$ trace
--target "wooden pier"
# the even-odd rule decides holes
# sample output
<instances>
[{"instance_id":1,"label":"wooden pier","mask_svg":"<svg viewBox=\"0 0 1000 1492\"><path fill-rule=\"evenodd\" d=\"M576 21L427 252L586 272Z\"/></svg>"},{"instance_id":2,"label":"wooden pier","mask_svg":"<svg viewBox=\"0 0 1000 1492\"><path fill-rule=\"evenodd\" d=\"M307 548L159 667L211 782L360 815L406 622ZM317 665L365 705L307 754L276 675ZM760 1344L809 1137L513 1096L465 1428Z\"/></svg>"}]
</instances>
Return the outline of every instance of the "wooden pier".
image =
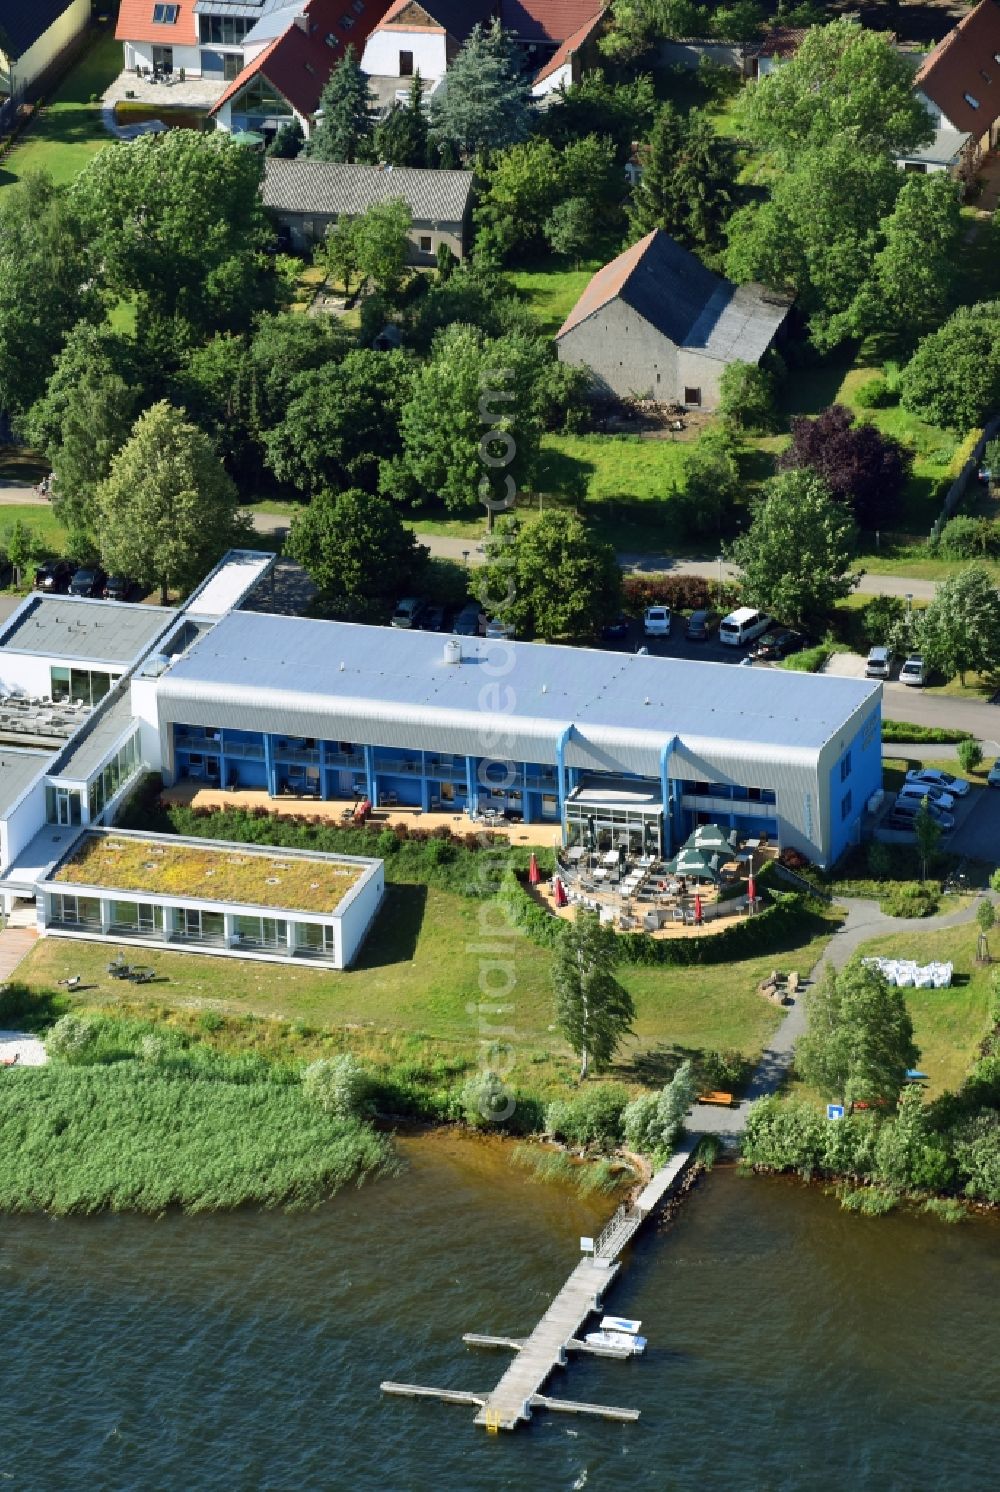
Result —
<instances>
[{"instance_id":1,"label":"wooden pier","mask_svg":"<svg viewBox=\"0 0 1000 1492\"><path fill-rule=\"evenodd\" d=\"M511 1430L529 1419L534 1408L594 1416L624 1422L638 1420L638 1410L552 1398L541 1392L555 1368L566 1365L569 1352L579 1352L624 1360L631 1355L627 1350L589 1345L579 1334L591 1315L602 1308L602 1294L620 1271L620 1254L658 1204L665 1198L691 1160L696 1141L690 1138L652 1179L632 1204L620 1206L595 1243L594 1254L581 1259L530 1335L524 1338L467 1333L462 1340L469 1346L513 1349L514 1359L491 1393L433 1389L388 1381L381 1383L382 1392L399 1396L439 1399L446 1402L476 1405L475 1423L491 1431Z\"/></svg>"}]
</instances>

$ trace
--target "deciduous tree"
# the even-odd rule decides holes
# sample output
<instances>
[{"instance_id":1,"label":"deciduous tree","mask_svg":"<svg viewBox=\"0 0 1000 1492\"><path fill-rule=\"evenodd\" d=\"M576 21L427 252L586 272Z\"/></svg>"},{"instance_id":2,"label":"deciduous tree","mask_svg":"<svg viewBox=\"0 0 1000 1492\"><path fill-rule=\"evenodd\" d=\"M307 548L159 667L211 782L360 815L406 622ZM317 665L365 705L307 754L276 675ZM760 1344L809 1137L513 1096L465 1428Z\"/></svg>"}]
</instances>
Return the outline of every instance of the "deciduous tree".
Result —
<instances>
[{"instance_id":1,"label":"deciduous tree","mask_svg":"<svg viewBox=\"0 0 1000 1492\"><path fill-rule=\"evenodd\" d=\"M727 364L722 373L719 385L720 392L719 413L725 425L732 430L763 433L773 430L777 421L775 378L771 371L758 365L737 360Z\"/></svg>"},{"instance_id":2,"label":"deciduous tree","mask_svg":"<svg viewBox=\"0 0 1000 1492\"><path fill-rule=\"evenodd\" d=\"M984 423L1000 405L1000 300L959 308L940 328L924 337L901 375L901 400L905 408L934 424L964 432Z\"/></svg>"},{"instance_id":3,"label":"deciduous tree","mask_svg":"<svg viewBox=\"0 0 1000 1492\"><path fill-rule=\"evenodd\" d=\"M221 554L245 533L246 517L237 510L236 490L206 435L186 420L184 412L161 401L139 417L128 441L113 459L110 474L97 495L100 524L98 539L102 561L109 571L153 579L159 583L162 603L166 604L170 587L189 585L200 579Z\"/></svg>"},{"instance_id":4,"label":"deciduous tree","mask_svg":"<svg viewBox=\"0 0 1000 1492\"><path fill-rule=\"evenodd\" d=\"M767 482L764 495L756 506L749 531L729 547L729 558L739 567L744 599L788 624L821 623L828 618L834 602L848 595L861 577L849 571L857 533L850 515L830 494L822 477L806 469L781 474Z\"/></svg>"},{"instance_id":5,"label":"deciduous tree","mask_svg":"<svg viewBox=\"0 0 1000 1492\"><path fill-rule=\"evenodd\" d=\"M971 565L940 583L934 598L923 613L919 628L921 650L927 662L949 678L957 674L964 685L966 672L974 672L993 678L1000 670L1000 597L989 572L981 565Z\"/></svg>"},{"instance_id":6,"label":"deciduous tree","mask_svg":"<svg viewBox=\"0 0 1000 1492\"><path fill-rule=\"evenodd\" d=\"M740 125L753 143L790 163L808 147L828 145L836 136L850 141L856 150L893 156L930 141L935 131L929 113L913 89L913 73L909 61L897 51L892 33L868 29L849 19L843 18L810 29L794 56L745 90L741 100Z\"/></svg>"},{"instance_id":7,"label":"deciduous tree","mask_svg":"<svg viewBox=\"0 0 1000 1492\"><path fill-rule=\"evenodd\" d=\"M328 491L320 492L293 522L285 551L307 570L319 589L325 607L331 615L354 621L383 620L389 606L401 595L418 588L427 567L428 552L403 523L396 509L386 500L353 488L337 494Z\"/></svg>"},{"instance_id":8,"label":"deciduous tree","mask_svg":"<svg viewBox=\"0 0 1000 1492\"><path fill-rule=\"evenodd\" d=\"M824 977L805 991L808 1031L796 1048L796 1065L804 1080L827 1097L852 1106L858 1103L896 1105L905 1083L906 1071L916 1065L920 1055L913 1038L913 1028L903 993L888 983L879 969L855 958L840 972L828 966Z\"/></svg>"},{"instance_id":9,"label":"deciduous tree","mask_svg":"<svg viewBox=\"0 0 1000 1492\"><path fill-rule=\"evenodd\" d=\"M908 174L891 213L880 224L882 246L872 261L871 269L856 296L849 314L853 333L861 337L875 333L889 336L905 347L912 347L921 335L939 326L945 318L959 268L960 206L955 183L946 171L926 175Z\"/></svg>"},{"instance_id":10,"label":"deciduous tree","mask_svg":"<svg viewBox=\"0 0 1000 1492\"><path fill-rule=\"evenodd\" d=\"M557 1025L581 1060L580 1080L587 1078L591 1059L598 1068L609 1065L624 1036L631 1034L635 1011L631 995L616 979L617 950L614 930L601 925L598 914L581 909L561 932L553 964Z\"/></svg>"},{"instance_id":11,"label":"deciduous tree","mask_svg":"<svg viewBox=\"0 0 1000 1492\"><path fill-rule=\"evenodd\" d=\"M486 562L476 577L475 591L488 610L513 627L518 635L552 638L591 637L621 609L621 576L613 546L596 538L577 514L551 510L527 525L510 516L501 518L486 546Z\"/></svg>"},{"instance_id":12,"label":"deciduous tree","mask_svg":"<svg viewBox=\"0 0 1000 1492\"><path fill-rule=\"evenodd\" d=\"M822 476L832 495L851 510L859 527L870 531L882 528L898 514L903 488L912 464L912 456L895 438L882 434L874 425L867 423L856 424L851 411L841 404L828 406L816 418L796 417L791 420L792 440L779 459L780 470L812 469Z\"/></svg>"}]
</instances>

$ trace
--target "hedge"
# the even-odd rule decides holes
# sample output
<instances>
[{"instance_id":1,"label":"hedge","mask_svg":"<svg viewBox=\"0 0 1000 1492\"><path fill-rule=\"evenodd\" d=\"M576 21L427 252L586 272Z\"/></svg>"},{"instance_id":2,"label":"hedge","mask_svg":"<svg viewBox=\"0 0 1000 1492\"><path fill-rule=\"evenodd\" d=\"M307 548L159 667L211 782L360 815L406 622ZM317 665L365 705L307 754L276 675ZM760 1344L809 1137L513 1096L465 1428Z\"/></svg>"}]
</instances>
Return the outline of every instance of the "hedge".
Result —
<instances>
[{"instance_id":1,"label":"hedge","mask_svg":"<svg viewBox=\"0 0 1000 1492\"><path fill-rule=\"evenodd\" d=\"M779 946L793 931L800 932L803 918L809 916L805 897L797 893L771 892L773 902L761 912L734 923L722 932L699 938L677 939L656 939L644 932L621 934L617 940L622 963L637 965L662 965L681 966L733 961L763 953ZM501 882L498 899L511 924L524 930L533 941L547 947L554 947L561 927L560 920L543 909L531 896L515 872L508 870Z\"/></svg>"},{"instance_id":2,"label":"hedge","mask_svg":"<svg viewBox=\"0 0 1000 1492\"><path fill-rule=\"evenodd\" d=\"M882 720L882 741L886 743L915 744L950 744L969 739L976 739L972 733L956 728L922 726L906 722Z\"/></svg>"},{"instance_id":3,"label":"hedge","mask_svg":"<svg viewBox=\"0 0 1000 1492\"><path fill-rule=\"evenodd\" d=\"M718 608L720 592L717 582L700 576L682 575L650 574L625 576L623 583L623 595L626 608L635 611L641 611L650 605L665 604L677 610L693 611L700 610L713 610ZM738 599L738 590L730 581L721 588L722 605L729 607Z\"/></svg>"}]
</instances>

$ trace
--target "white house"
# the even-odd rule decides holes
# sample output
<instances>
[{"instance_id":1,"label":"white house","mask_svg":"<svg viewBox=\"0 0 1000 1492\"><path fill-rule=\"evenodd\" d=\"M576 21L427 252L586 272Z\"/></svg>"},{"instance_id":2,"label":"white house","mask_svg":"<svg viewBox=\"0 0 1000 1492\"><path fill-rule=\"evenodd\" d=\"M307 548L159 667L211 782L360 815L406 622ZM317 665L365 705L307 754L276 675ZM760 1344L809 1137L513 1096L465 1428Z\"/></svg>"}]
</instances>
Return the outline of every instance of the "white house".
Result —
<instances>
[{"instance_id":1,"label":"white house","mask_svg":"<svg viewBox=\"0 0 1000 1492\"><path fill-rule=\"evenodd\" d=\"M18 99L35 83L89 24L91 13L90 0L0 0L0 100Z\"/></svg>"}]
</instances>

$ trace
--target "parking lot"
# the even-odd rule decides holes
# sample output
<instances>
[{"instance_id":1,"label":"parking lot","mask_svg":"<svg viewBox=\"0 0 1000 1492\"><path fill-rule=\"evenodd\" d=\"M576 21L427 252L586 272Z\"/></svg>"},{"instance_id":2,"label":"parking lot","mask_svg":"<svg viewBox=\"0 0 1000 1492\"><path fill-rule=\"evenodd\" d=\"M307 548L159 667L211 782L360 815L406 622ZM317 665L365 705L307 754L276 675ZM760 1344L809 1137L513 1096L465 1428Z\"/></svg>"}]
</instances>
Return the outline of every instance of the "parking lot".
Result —
<instances>
[{"instance_id":1,"label":"parking lot","mask_svg":"<svg viewBox=\"0 0 1000 1492\"><path fill-rule=\"evenodd\" d=\"M705 641L689 641L686 637L687 616L680 614L674 614L670 637L645 637L641 620L632 620L625 638L608 641L600 641L595 645L604 650L635 653L640 647L646 647L651 654L656 656L732 664L739 664L750 650L751 644L741 647L733 647L719 642L717 630Z\"/></svg>"},{"instance_id":2,"label":"parking lot","mask_svg":"<svg viewBox=\"0 0 1000 1492\"><path fill-rule=\"evenodd\" d=\"M945 842L948 852L995 864L1000 850L1000 790L972 787L966 798L957 800L955 810L956 826Z\"/></svg>"}]
</instances>

